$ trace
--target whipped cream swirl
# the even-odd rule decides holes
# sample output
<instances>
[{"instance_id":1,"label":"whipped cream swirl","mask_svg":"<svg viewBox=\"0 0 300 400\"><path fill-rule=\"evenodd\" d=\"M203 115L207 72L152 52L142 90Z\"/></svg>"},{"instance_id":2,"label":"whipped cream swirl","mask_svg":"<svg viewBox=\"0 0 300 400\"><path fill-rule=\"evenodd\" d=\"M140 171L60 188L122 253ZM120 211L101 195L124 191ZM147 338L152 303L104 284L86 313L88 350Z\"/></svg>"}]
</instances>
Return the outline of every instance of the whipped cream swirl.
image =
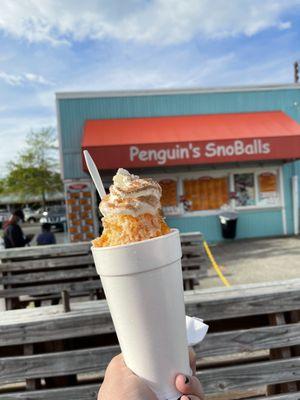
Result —
<instances>
[{"instance_id":1,"label":"whipped cream swirl","mask_svg":"<svg viewBox=\"0 0 300 400\"><path fill-rule=\"evenodd\" d=\"M130 215L136 217L142 214L157 214L161 208L160 201L162 191L160 185L152 179L140 178L138 176L130 174L127 170L120 168L117 172L113 179L113 184L110 188L110 193L104 197L100 204L100 210L104 217L111 215L121 214Z\"/></svg>"}]
</instances>

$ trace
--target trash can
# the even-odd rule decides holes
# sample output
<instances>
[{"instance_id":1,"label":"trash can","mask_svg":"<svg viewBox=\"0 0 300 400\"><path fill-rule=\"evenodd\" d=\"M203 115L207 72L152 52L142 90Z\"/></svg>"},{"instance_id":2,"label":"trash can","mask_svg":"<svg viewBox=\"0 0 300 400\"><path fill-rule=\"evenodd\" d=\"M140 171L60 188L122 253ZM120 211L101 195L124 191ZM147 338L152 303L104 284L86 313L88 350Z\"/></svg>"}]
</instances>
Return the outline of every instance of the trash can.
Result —
<instances>
[{"instance_id":1,"label":"trash can","mask_svg":"<svg viewBox=\"0 0 300 400\"><path fill-rule=\"evenodd\" d=\"M223 238L228 239L234 239L236 235L236 229L238 216L237 212L231 211L222 211L219 216Z\"/></svg>"}]
</instances>

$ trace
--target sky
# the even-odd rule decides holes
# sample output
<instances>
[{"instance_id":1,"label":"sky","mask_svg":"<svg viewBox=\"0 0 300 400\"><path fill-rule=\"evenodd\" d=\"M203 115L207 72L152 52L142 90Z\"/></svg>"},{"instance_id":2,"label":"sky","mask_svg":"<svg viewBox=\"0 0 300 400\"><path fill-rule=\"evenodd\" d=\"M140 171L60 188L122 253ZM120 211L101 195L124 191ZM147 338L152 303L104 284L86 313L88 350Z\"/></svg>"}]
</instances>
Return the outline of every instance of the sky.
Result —
<instances>
[{"instance_id":1,"label":"sky","mask_svg":"<svg viewBox=\"0 0 300 400\"><path fill-rule=\"evenodd\" d=\"M56 127L55 92L72 91L202 87L228 86L293 82L293 62L300 59L300 0L84 0L0 0L0 177L5 174L7 162L14 159L24 147L25 136L29 131L50 126Z\"/></svg>"}]
</instances>

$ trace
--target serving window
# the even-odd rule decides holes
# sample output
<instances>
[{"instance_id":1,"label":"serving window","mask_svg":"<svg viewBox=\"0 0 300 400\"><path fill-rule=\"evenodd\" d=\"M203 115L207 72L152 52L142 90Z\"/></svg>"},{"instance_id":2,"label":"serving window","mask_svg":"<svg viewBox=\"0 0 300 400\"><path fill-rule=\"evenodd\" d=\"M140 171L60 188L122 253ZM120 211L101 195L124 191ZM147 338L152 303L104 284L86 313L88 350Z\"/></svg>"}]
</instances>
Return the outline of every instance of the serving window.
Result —
<instances>
[{"instance_id":1,"label":"serving window","mask_svg":"<svg viewBox=\"0 0 300 400\"><path fill-rule=\"evenodd\" d=\"M243 210L256 208L281 207L280 179L279 168L274 167L269 169L257 168L220 171L212 171L205 174L188 173L178 174L163 179L157 178L162 188L162 199L161 197L162 208L165 215L182 215L186 214L190 215L208 212L212 212L219 209L226 204L238 209Z\"/></svg>"}]
</instances>

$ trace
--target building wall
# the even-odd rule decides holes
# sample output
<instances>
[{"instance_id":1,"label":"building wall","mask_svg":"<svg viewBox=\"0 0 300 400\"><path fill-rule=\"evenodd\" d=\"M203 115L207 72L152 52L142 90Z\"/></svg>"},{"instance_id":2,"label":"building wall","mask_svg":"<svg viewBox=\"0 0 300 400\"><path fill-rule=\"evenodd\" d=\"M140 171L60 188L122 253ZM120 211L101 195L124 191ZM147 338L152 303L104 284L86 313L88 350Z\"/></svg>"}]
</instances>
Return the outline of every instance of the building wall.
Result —
<instances>
[{"instance_id":1,"label":"building wall","mask_svg":"<svg viewBox=\"0 0 300 400\"><path fill-rule=\"evenodd\" d=\"M61 143L63 158L63 175L65 179L82 178L87 176L82 170L81 153L80 146L84 123L88 119L102 119L138 117L167 116L201 114L228 113L282 110L300 123L300 90L290 89L218 92L201 93L154 95L103 98L103 97L75 99L58 99L58 113L60 121Z\"/></svg>"},{"instance_id":2,"label":"building wall","mask_svg":"<svg viewBox=\"0 0 300 400\"><path fill-rule=\"evenodd\" d=\"M244 211L239 214L237 226L237 238L241 239L246 238L274 236L278 236L283 235L282 219L280 210L270 210L266 211L259 210L255 211ZM218 216L208 216L206 217L188 217L180 218L168 217L167 221L170 227L177 228L182 232L201 231L207 241L219 241L223 240Z\"/></svg>"},{"instance_id":3,"label":"building wall","mask_svg":"<svg viewBox=\"0 0 300 400\"><path fill-rule=\"evenodd\" d=\"M300 123L300 89L290 88L242 90L220 92L167 94L109 97L74 98L70 99L58 97L57 104L59 127L61 134L61 147L63 162L63 179L74 179L83 178L88 175L82 171L81 148L81 140L84 123L88 119L165 116L203 114L227 113L281 110ZM282 211L278 209L264 211L244 211L240 213L237 229L237 237L242 238L283 235ZM222 239L219 222L217 216L207 216L205 217L169 217L168 222L173 227L177 227L184 232L196 230L202 231L208 240L217 241ZM293 233L293 217L291 187L291 178L294 173L300 175L300 162L284 164L283 170L286 212L287 230L288 235Z\"/></svg>"}]
</instances>

